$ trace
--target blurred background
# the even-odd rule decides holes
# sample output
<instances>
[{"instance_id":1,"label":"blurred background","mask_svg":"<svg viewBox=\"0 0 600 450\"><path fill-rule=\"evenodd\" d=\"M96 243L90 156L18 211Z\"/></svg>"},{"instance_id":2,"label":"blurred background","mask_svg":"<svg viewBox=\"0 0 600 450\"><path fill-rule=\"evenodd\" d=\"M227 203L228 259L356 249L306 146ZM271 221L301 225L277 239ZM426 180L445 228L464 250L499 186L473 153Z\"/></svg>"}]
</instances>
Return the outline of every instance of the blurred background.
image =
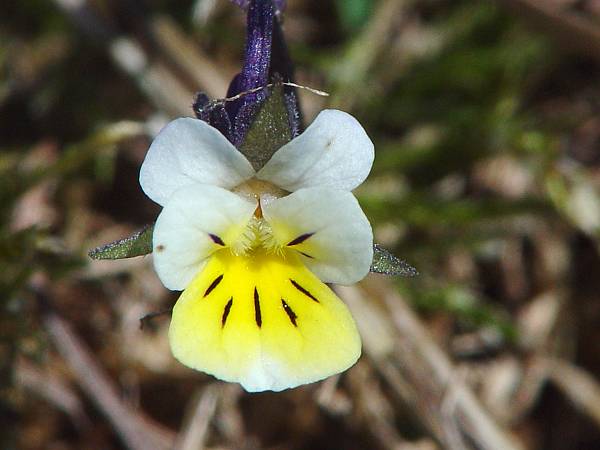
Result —
<instances>
[{"instance_id":1,"label":"blurred background","mask_svg":"<svg viewBox=\"0 0 600 450\"><path fill-rule=\"evenodd\" d=\"M328 99L300 90L306 123L326 106L347 110L360 120L377 146L374 172L356 194L374 226L376 240L420 270L412 279L371 275L358 285L337 291L355 313L364 341L363 355L356 366L338 377L282 393L249 394L180 365L170 355L167 340L168 314L139 322L142 316L170 308L177 296L163 288L153 271L150 256L118 261L90 261L88 249L128 235L154 220L160 209L142 194L136 176L152 136L171 118L190 114L194 92L203 90L216 99L224 96L230 79L240 68L246 29L244 12L225 0L4 0L0 9L0 443L1 449L401 449L600 449L600 103L600 0L289 0L283 27L296 66L298 83L330 92Z\"/></svg>"}]
</instances>

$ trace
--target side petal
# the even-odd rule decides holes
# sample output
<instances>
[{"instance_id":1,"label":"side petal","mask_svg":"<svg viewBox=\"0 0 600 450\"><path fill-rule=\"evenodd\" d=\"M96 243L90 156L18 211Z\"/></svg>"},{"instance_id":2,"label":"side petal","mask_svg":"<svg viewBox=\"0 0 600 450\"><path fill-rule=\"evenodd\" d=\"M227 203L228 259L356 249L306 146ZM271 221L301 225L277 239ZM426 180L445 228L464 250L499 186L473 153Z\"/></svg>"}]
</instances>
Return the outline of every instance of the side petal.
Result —
<instances>
[{"instance_id":1,"label":"side petal","mask_svg":"<svg viewBox=\"0 0 600 450\"><path fill-rule=\"evenodd\" d=\"M349 192L328 188L310 188L299 190L285 197L273 201L262 206L263 215L272 228L273 235L279 245L297 251L308 268L323 281L341 284L351 284L358 281L368 274L373 255L372 245L373 241L372 229L354 196Z\"/></svg>"},{"instance_id":2,"label":"side petal","mask_svg":"<svg viewBox=\"0 0 600 450\"><path fill-rule=\"evenodd\" d=\"M261 252L248 256L235 256L227 251L219 251L211 258L203 271L192 282L180 297L174 308L169 331L169 340L173 354L181 363L226 381L240 383L247 391L254 392L270 390L278 391L317 381L345 370L355 363L361 352L360 338L355 324L346 306L334 293L303 265L293 252L285 256Z\"/></svg>"},{"instance_id":3,"label":"side petal","mask_svg":"<svg viewBox=\"0 0 600 450\"><path fill-rule=\"evenodd\" d=\"M244 231L258 204L249 201L224 189L213 186L196 184L179 189L171 197L157 219L153 236L153 256L155 269L162 283L170 290L183 290L204 265L206 258L216 251L232 244Z\"/></svg>"},{"instance_id":4,"label":"side petal","mask_svg":"<svg viewBox=\"0 0 600 450\"><path fill-rule=\"evenodd\" d=\"M179 188L196 183L219 186L226 188L234 187L253 176L254 170L245 157L216 129L201 120L189 118L179 118L169 123L155 138L149 149L140 171L140 183L143 190L153 201L164 206L171 195Z\"/></svg>"},{"instance_id":5,"label":"side petal","mask_svg":"<svg viewBox=\"0 0 600 450\"><path fill-rule=\"evenodd\" d=\"M350 191L357 187L365 180L371 169L374 158L374 145L359 122L349 114L336 110L323 110L303 133L278 150L267 164L258 172L257 177L270 182L291 192L301 188L323 186Z\"/></svg>"}]
</instances>

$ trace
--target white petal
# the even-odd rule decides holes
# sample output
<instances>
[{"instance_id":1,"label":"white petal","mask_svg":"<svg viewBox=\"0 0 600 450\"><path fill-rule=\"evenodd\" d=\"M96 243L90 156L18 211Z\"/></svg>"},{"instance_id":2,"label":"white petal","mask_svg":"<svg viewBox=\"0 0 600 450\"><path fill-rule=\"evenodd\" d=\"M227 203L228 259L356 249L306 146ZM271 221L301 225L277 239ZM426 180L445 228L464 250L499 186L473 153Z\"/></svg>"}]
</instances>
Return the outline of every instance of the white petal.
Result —
<instances>
[{"instance_id":1,"label":"white petal","mask_svg":"<svg viewBox=\"0 0 600 450\"><path fill-rule=\"evenodd\" d=\"M158 217L153 234L153 256L155 269L162 283L170 290L183 290L204 265L207 257L216 251L230 245L243 233L258 204L249 201L224 189L213 186L196 184L179 189L171 197Z\"/></svg>"},{"instance_id":2,"label":"white petal","mask_svg":"<svg viewBox=\"0 0 600 450\"><path fill-rule=\"evenodd\" d=\"M228 188L236 186L254 175L254 170L246 158L217 130L203 121L190 118L180 118L171 122L161 130L150 146L140 171L140 183L144 192L155 202L164 206L171 195L179 188L196 183L212 185Z\"/></svg>"},{"instance_id":3,"label":"white petal","mask_svg":"<svg viewBox=\"0 0 600 450\"><path fill-rule=\"evenodd\" d=\"M274 201L262 207L264 217L272 227L273 235L279 244L298 251L307 267L323 281L344 284L351 284L363 278L369 271L373 255L373 237L371 227L354 196L349 192L328 188L309 188L299 190L287 196Z\"/></svg>"},{"instance_id":4,"label":"white petal","mask_svg":"<svg viewBox=\"0 0 600 450\"><path fill-rule=\"evenodd\" d=\"M282 188L291 191L307 187L325 186L350 191L360 185L370 172L374 157L374 146L364 129L356 119L347 113L336 110L323 110L303 133L277 151L270 160L257 174L258 178L269 181Z\"/></svg>"}]
</instances>

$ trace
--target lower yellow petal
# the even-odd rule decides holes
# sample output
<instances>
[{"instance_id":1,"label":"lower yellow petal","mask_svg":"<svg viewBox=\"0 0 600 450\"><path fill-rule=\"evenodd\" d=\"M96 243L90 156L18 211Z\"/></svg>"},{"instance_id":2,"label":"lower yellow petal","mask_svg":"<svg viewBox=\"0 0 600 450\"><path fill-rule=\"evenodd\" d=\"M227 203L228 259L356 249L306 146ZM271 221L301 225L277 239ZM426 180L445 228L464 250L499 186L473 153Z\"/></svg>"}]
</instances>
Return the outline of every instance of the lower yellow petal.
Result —
<instances>
[{"instance_id":1,"label":"lower yellow petal","mask_svg":"<svg viewBox=\"0 0 600 450\"><path fill-rule=\"evenodd\" d=\"M305 267L293 252L276 255L257 251L247 256L235 256L225 249L214 254L204 269L181 295L174 308L169 334L173 354L181 363L226 381L239 382L247 391L281 390L320 380L347 369L354 364L360 355L361 343L355 324L346 306L334 293Z\"/></svg>"}]
</instances>

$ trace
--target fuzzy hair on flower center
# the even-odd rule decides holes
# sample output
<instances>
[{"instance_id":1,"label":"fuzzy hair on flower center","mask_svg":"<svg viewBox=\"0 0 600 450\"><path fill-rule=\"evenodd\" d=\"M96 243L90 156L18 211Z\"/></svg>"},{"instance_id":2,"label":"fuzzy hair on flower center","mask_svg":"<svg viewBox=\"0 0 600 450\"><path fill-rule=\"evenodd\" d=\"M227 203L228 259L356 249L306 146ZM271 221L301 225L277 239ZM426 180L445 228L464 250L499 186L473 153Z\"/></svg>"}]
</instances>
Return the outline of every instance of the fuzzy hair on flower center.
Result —
<instances>
[{"instance_id":1,"label":"fuzzy hair on flower center","mask_svg":"<svg viewBox=\"0 0 600 450\"><path fill-rule=\"evenodd\" d=\"M232 189L233 192L242 197L257 201L258 205L253 216L248 223L244 231L238 240L232 244L231 249L232 253L237 256L243 256L248 255L258 250L263 250L269 253L281 254L281 247L274 238L270 224L263 217L262 207L267 204L279 198L286 196L290 193L282 189L269 182L252 178Z\"/></svg>"},{"instance_id":2,"label":"fuzzy hair on flower center","mask_svg":"<svg viewBox=\"0 0 600 450\"><path fill-rule=\"evenodd\" d=\"M278 254L281 252L281 247L274 238L270 224L261 216L256 215L251 218L242 234L237 241L235 241L231 247L232 253L237 256L244 256L249 255L257 251L264 251L269 254L273 253ZM260 210L260 205L256 210Z\"/></svg>"}]
</instances>

